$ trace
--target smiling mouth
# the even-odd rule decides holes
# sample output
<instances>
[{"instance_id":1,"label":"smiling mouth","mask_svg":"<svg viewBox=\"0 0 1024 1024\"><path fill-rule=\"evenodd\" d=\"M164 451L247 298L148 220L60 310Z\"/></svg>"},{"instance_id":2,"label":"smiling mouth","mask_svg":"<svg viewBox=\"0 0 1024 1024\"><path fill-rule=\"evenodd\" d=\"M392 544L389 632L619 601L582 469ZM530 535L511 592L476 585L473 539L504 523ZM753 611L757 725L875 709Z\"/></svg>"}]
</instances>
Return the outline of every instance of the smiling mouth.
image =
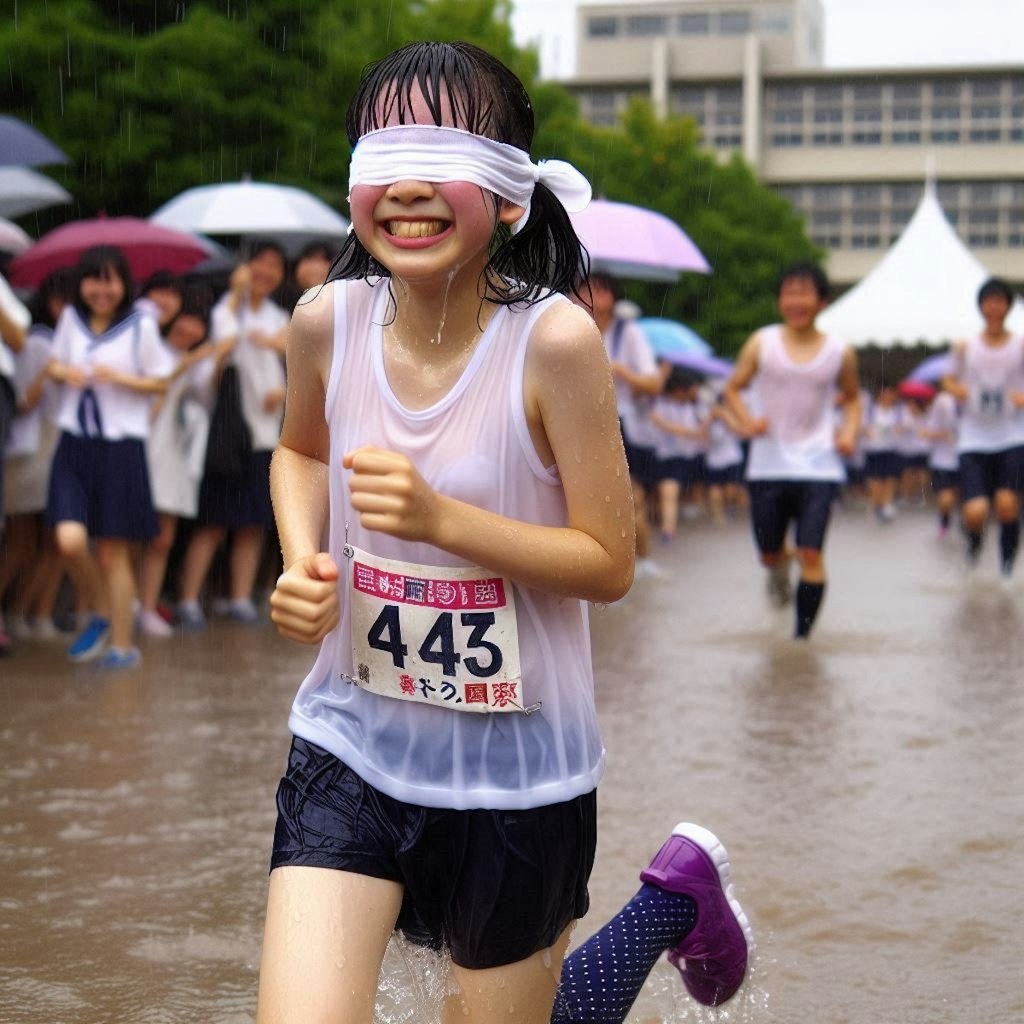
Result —
<instances>
[{"instance_id":1,"label":"smiling mouth","mask_svg":"<svg viewBox=\"0 0 1024 1024\"><path fill-rule=\"evenodd\" d=\"M385 229L390 236L411 239L432 237L443 233L449 226L449 222L441 220L408 221L402 220L393 220L385 222Z\"/></svg>"}]
</instances>

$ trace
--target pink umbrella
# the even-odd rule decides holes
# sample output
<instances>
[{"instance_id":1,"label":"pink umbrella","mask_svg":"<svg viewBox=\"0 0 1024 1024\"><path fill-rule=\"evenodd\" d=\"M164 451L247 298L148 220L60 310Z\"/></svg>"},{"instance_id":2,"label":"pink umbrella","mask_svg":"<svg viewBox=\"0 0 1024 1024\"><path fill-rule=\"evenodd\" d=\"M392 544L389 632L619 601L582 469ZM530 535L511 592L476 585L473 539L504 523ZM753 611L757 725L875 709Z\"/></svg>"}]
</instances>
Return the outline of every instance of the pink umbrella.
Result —
<instances>
[{"instance_id":1,"label":"pink umbrella","mask_svg":"<svg viewBox=\"0 0 1024 1024\"><path fill-rule=\"evenodd\" d=\"M683 270L709 274L711 268L704 256L682 228L669 218L655 211L632 205L599 199L591 202L585 210L570 215L573 225L590 256L592 268L621 277L655 280L676 281Z\"/></svg>"},{"instance_id":2,"label":"pink umbrella","mask_svg":"<svg viewBox=\"0 0 1024 1024\"><path fill-rule=\"evenodd\" d=\"M53 270L74 265L84 251L99 245L115 246L123 251L135 280L141 281L159 269L182 274L208 257L209 252L200 239L183 232L154 225L145 220L127 217L101 218L71 222L48 233L8 264L10 282L20 287L36 287Z\"/></svg>"}]
</instances>

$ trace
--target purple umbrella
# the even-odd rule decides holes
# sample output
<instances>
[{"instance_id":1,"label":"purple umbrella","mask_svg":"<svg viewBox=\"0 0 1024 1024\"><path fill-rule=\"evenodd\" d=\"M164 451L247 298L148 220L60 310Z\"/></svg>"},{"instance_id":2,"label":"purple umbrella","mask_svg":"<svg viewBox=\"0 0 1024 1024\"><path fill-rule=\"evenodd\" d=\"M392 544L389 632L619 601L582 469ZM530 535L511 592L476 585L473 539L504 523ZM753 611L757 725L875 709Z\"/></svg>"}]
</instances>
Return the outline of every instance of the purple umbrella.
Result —
<instances>
[{"instance_id":1,"label":"purple umbrella","mask_svg":"<svg viewBox=\"0 0 1024 1024\"><path fill-rule=\"evenodd\" d=\"M954 364L950 353L946 352L929 358L917 366L907 379L917 381L939 381L942 377L952 374L954 370Z\"/></svg>"},{"instance_id":2,"label":"purple umbrella","mask_svg":"<svg viewBox=\"0 0 1024 1024\"><path fill-rule=\"evenodd\" d=\"M68 157L48 139L34 128L13 116L3 115L0 118L0 166L19 166L28 167L71 162Z\"/></svg>"},{"instance_id":3,"label":"purple umbrella","mask_svg":"<svg viewBox=\"0 0 1024 1024\"><path fill-rule=\"evenodd\" d=\"M671 363L703 376L725 378L731 376L734 368L733 363L729 360L714 356L695 353L678 352L663 356Z\"/></svg>"},{"instance_id":4,"label":"purple umbrella","mask_svg":"<svg viewBox=\"0 0 1024 1024\"><path fill-rule=\"evenodd\" d=\"M590 256L592 269L622 277L646 280L677 281L682 270L709 274L711 268L701 252L684 231L671 219L655 211L632 205L599 199L591 202L585 210L570 215L574 227Z\"/></svg>"}]
</instances>

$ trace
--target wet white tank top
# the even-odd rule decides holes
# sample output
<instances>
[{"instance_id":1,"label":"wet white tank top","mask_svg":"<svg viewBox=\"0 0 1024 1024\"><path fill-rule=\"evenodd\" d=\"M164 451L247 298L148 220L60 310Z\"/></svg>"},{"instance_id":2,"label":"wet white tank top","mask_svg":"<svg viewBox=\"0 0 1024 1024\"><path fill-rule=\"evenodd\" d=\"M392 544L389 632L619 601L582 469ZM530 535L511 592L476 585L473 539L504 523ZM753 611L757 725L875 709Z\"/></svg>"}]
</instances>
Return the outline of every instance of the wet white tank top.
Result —
<instances>
[{"instance_id":1,"label":"wet white tank top","mask_svg":"<svg viewBox=\"0 0 1024 1024\"><path fill-rule=\"evenodd\" d=\"M794 362L785 352L781 325L773 325L759 332L759 367L755 381L762 413L769 423L767 435L752 439L747 474L749 480L769 479L810 480L840 482L845 479L845 469L835 447L836 416L835 405L836 388L846 346L841 340L827 335L815 359L803 364Z\"/></svg>"},{"instance_id":2,"label":"wet white tank top","mask_svg":"<svg viewBox=\"0 0 1024 1024\"><path fill-rule=\"evenodd\" d=\"M431 545L403 541L362 528L352 508L341 455L366 444L404 453L436 491L513 519L558 527L567 525L566 501L556 469L543 466L532 443L523 408L523 371L530 331L539 316L562 298L554 295L527 310L498 308L462 376L445 397L428 409L412 412L401 405L388 384L383 356L383 325L387 319L388 283L340 282L333 283L335 335L325 411L331 450L329 550L341 569L342 616L338 627L324 639L317 661L296 695L289 723L292 732L331 751L373 786L397 799L429 807L523 809L569 800L596 788L605 760L595 710L587 609L585 603L512 584L518 622L524 701L542 706L530 715L461 713L378 695L341 680L353 673L347 588L353 567L341 552L346 540L374 555L423 565L463 567L467 563Z\"/></svg>"},{"instance_id":3,"label":"wet white tank top","mask_svg":"<svg viewBox=\"0 0 1024 1024\"><path fill-rule=\"evenodd\" d=\"M1011 396L1013 392L1024 390L1024 337L1013 336L1002 346L991 346L980 336L967 340L964 350L957 359L957 374L968 390L968 398L963 408L957 449L962 452L990 452L1006 450L1024 444L1024 414L1015 408Z\"/></svg>"}]
</instances>

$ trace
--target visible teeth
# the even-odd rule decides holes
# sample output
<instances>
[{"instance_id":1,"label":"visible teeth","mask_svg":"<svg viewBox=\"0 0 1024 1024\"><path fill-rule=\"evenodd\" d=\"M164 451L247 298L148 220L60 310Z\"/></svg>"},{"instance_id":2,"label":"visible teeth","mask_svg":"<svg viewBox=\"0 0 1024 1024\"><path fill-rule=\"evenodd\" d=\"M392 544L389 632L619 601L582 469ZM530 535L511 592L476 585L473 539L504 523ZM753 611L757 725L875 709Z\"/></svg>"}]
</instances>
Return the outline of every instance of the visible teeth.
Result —
<instances>
[{"instance_id":1,"label":"visible teeth","mask_svg":"<svg viewBox=\"0 0 1024 1024\"><path fill-rule=\"evenodd\" d=\"M419 238L428 237L442 233L447 226L444 221L436 220L429 221L394 221L388 222L387 227L389 234L401 238Z\"/></svg>"}]
</instances>

